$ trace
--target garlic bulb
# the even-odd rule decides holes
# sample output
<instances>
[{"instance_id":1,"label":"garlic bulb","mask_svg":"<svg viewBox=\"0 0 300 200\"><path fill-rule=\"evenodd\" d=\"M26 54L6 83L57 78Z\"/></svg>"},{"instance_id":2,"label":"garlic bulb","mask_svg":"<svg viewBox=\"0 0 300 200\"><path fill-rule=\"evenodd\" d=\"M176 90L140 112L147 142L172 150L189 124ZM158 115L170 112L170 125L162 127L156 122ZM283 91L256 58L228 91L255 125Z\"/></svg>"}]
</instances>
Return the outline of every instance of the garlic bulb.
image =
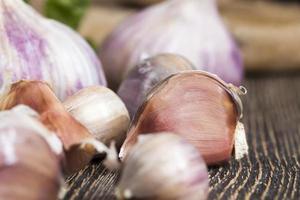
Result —
<instances>
[{"instance_id":1,"label":"garlic bulb","mask_svg":"<svg viewBox=\"0 0 300 200\"><path fill-rule=\"evenodd\" d=\"M206 166L197 149L182 138L177 136L173 133L163 133L165 134L141 136L139 138L138 144L133 147L125 161L120 181L117 187L116 195L120 199L148 199L181 200L197 200L206 199L208 192L208 174Z\"/></svg>"},{"instance_id":2,"label":"garlic bulb","mask_svg":"<svg viewBox=\"0 0 300 200\"><path fill-rule=\"evenodd\" d=\"M150 7L140 13L134 15L123 22L105 41L99 53L101 60L103 63L110 87L115 88L119 85L130 69L136 65L144 55L153 56L162 53L173 53L184 56L194 64L197 69L207 71L216 74L226 81L237 85L241 82L243 74L242 61L240 52L220 18L215 0L170 0Z\"/></svg>"},{"instance_id":3,"label":"garlic bulb","mask_svg":"<svg viewBox=\"0 0 300 200\"><path fill-rule=\"evenodd\" d=\"M27 81L23 80L13 84L7 94L3 95L0 99L0 110L7 110L21 104L27 105L40 114L38 117L41 122L51 131L57 135L60 139L62 141L66 156L66 164L65 169L67 173L72 173L84 167L96 154L106 154L106 161L110 166L117 165L117 155L114 149L110 149L102 143L96 140L90 132L80 123L76 120L67 112L62 104L54 94L50 87L46 83L39 81Z\"/></svg>"},{"instance_id":4,"label":"garlic bulb","mask_svg":"<svg viewBox=\"0 0 300 200\"><path fill-rule=\"evenodd\" d=\"M194 67L189 61L182 57L174 54L161 54L145 60L140 63L131 70L126 78L122 83L118 91L118 93L121 98L125 103L129 111L131 118L135 114L138 108L144 100L147 94L152 87L170 75L174 74L181 71L194 69Z\"/></svg>"},{"instance_id":5,"label":"garlic bulb","mask_svg":"<svg viewBox=\"0 0 300 200\"><path fill-rule=\"evenodd\" d=\"M241 124L238 122L242 115L242 103L239 96L245 93L244 88L240 89L230 84L225 83L215 75L201 71L187 71L178 73L169 77L159 84L149 92L146 99L139 109L128 132L128 135L121 149L120 157L124 157L136 141L139 134L168 131L176 133L184 137L198 148L207 164L217 164L230 158L237 133L240 137L244 137L244 129L240 128ZM237 148L244 150L243 155L247 152L247 148ZM245 144L245 140L238 140Z\"/></svg>"},{"instance_id":6,"label":"garlic bulb","mask_svg":"<svg viewBox=\"0 0 300 200\"><path fill-rule=\"evenodd\" d=\"M0 36L1 40L0 51L0 93L6 83L7 84L23 79L40 80L47 81L53 88L57 96L61 99L65 99L65 97L70 95L82 88L87 86L101 84L106 86L106 82L101 65L94 52L89 46L79 35L69 28L58 22L44 18L21 0L1 0L0 3ZM8 78L7 83L3 80Z\"/></svg>"},{"instance_id":7,"label":"garlic bulb","mask_svg":"<svg viewBox=\"0 0 300 200\"><path fill-rule=\"evenodd\" d=\"M112 91L106 87L98 86L90 87L81 90L74 95L70 97L63 103L65 108L71 115L88 129L94 136L94 137L108 145L113 141L117 142L117 146L121 146L126 136L126 132L130 121L128 112L124 104L120 98Z\"/></svg>"},{"instance_id":8,"label":"garlic bulb","mask_svg":"<svg viewBox=\"0 0 300 200\"><path fill-rule=\"evenodd\" d=\"M62 145L56 136L50 132L36 119L28 115L21 106L9 111L0 112L0 199L11 200L21 199L32 200L42 199L45 200L52 200L57 198L62 179L60 171L60 161L58 156L56 155L62 153ZM24 108L30 110L29 108Z\"/></svg>"}]
</instances>

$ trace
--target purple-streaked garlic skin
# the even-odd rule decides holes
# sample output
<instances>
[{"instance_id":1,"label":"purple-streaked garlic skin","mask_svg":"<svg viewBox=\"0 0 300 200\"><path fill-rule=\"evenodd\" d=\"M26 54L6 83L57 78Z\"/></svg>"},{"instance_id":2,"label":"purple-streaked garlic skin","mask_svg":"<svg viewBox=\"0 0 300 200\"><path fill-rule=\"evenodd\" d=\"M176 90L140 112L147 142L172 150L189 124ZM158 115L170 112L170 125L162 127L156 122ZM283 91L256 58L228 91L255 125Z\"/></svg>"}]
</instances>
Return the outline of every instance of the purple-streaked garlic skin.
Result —
<instances>
[{"instance_id":1,"label":"purple-streaked garlic skin","mask_svg":"<svg viewBox=\"0 0 300 200\"><path fill-rule=\"evenodd\" d=\"M194 70L182 72L172 75L165 79L153 88L147 95L146 99L139 108L128 131L127 137L121 149L120 154L121 159L126 156L137 140L139 134L150 133L173 132L183 137L196 146L208 165L212 165L219 164L230 159L232 153L237 124L242 115L242 104L238 92L242 92L236 87L223 81L214 75L203 71Z\"/></svg>"},{"instance_id":2,"label":"purple-streaked garlic skin","mask_svg":"<svg viewBox=\"0 0 300 200\"><path fill-rule=\"evenodd\" d=\"M130 17L120 24L105 41L99 53L110 87L116 88L124 78L130 69L136 65L145 54L150 57L162 53L173 53L183 56L192 62L197 69L207 71L216 74L227 82L239 85L243 77L243 66L241 54L235 42L226 28L218 12L215 0L184 0L170 0L150 7L139 13Z\"/></svg>"},{"instance_id":3,"label":"purple-streaked garlic skin","mask_svg":"<svg viewBox=\"0 0 300 200\"><path fill-rule=\"evenodd\" d=\"M172 133L164 133L160 134L150 134L139 136L138 141L124 160L122 173L116 192L118 199L171 199L182 200L186 199L193 200L201 200L207 198L208 190L208 174L206 165L198 151L195 147L182 138Z\"/></svg>"},{"instance_id":4,"label":"purple-streaked garlic skin","mask_svg":"<svg viewBox=\"0 0 300 200\"><path fill-rule=\"evenodd\" d=\"M10 111L5 111L0 113L0 199L11 200L21 199L32 200L36 200L40 199L47 200L52 200L57 198L62 180L60 169L60 159L59 155L62 150L62 146L60 142L53 133L49 132L34 116L30 116L25 113L20 112L15 109Z\"/></svg>"},{"instance_id":5,"label":"purple-streaked garlic skin","mask_svg":"<svg viewBox=\"0 0 300 200\"><path fill-rule=\"evenodd\" d=\"M137 110L144 100L148 92L158 83L167 77L178 72L188 70L193 70L194 66L187 60L181 56L173 54L161 54L156 56L149 58L143 61L133 68L128 74L126 78L122 83L118 91L118 94L125 103L128 110L132 119Z\"/></svg>"},{"instance_id":6,"label":"purple-streaked garlic skin","mask_svg":"<svg viewBox=\"0 0 300 200\"><path fill-rule=\"evenodd\" d=\"M57 96L62 100L71 95L82 88L93 85L106 85L106 81L102 67L96 55L88 44L77 33L66 26L58 22L44 18L29 6L20 0L4 0L0 2L0 16L1 14L0 26L1 30L0 35L1 40L0 53L0 78L0 88L7 84L23 79L30 79L47 81L53 88Z\"/></svg>"}]
</instances>

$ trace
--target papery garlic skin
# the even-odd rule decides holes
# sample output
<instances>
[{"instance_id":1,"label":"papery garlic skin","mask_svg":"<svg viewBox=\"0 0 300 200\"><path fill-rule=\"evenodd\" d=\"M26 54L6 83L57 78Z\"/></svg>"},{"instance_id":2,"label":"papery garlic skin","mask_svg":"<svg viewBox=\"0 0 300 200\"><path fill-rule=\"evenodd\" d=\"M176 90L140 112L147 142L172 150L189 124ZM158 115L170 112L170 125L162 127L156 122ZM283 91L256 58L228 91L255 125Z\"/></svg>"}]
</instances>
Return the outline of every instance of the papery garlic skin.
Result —
<instances>
[{"instance_id":1,"label":"papery garlic skin","mask_svg":"<svg viewBox=\"0 0 300 200\"><path fill-rule=\"evenodd\" d=\"M35 110L39 114L38 118L49 130L57 135L63 144L65 155L65 164L64 168L66 173L73 173L86 166L95 156L99 154L114 155L116 153L114 148L109 148L101 142L96 140L86 127L79 122L68 113L47 83L40 81L30 81L22 80L11 85L10 89L0 99L0 110L8 110L20 104L26 105ZM111 160L111 162L117 162L117 154L115 156L115 160ZM106 157L104 159L109 159L114 156Z\"/></svg>"},{"instance_id":2,"label":"papery garlic skin","mask_svg":"<svg viewBox=\"0 0 300 200\"><path fill-rule=\"evenodd\" d=\"M44 18L21 0L2 0L0 3L0 44L0 73L0 88L7 84L23 79L41 80L46 81L52 86L57 96L62 100L71 95L80 89L88 86L102 84L100 85L107 85L101 65L95 54L91 48L77 33L66 26L58 22ZM9 75L8 83L3 82Z\"/></svg>"},{"instance_id":3,"label":"papery garlic skin","mask_svg":"<svg viewBox=\"0 0 300 200\"><path fill-rule=\"evenodd\" d=\"M144 55L153 56L162 53L172 53L184 56L194 64L197 69L207 71L216 74L226 81L237 85L241 82L243 75L243 66L240 52L224 25L218 12L215 0L170 0L150 7L141 12L126 19L105 41L99 53L110 87L117 88L120 83L132 67L136 65Z\"/></svg>"},{"instance_id":4,"label":"papery garlic skin","mask_svg":"<svg viewBox=\"0 0 300 200\"><path fill-rule=\"evenodd\" d=\"M58 154L62 153L62 145L55 135L47 130L37 119L18 107L16 109L0 112L0 199L11 200L21 199L32 200L36 200L40 199L49 200L57 199L58 194L62 179L60 168L60 159Z\"/></svg>"},{"instance_id":5,"label":"papery garlic skin","mask_svg":"<svg viewBox=\"0 0 300 200\"><path fill-rule=\"evenodd\" d=\"M160 54L153 57L146 59L133 68L128 74L124 80L121 84L119 89L118 94L125 103L132 119L138 108L142 103L145 99L147 93L158 83L167 77L180 71L191 70L195 67L186 59L178 55L172 54Z\"/></svg>"},{"instance_id":6,"label":"papery garlic skin","mask_svg":"<svg viewBox=\"0 0 300 200\"><path fill-rule=\"evenodd\" d=\"M67 111L78 121L82 124L100 141L108 145L114 140L119 148L125 139L130 120L128 112L124 104L120 98L112 91L106 87L98 86L93 86L81 90L72 96L69 97L63 104Z\"/></svg>"},{"instance_id":7,"label":"papery garlic skin","mask_svg":"<svg viewBox=\"0 0 300 200\"><path fill-rule=\"evenodd\" d=\"M224 82L216 76L207 72L194 70L192 71L181 72L171 76L164 80L149 92L146 99L139 109L130 127L125 141L121 149L120 158L126 156L130 150L140 134L148 133L173 132L183 137L196 146L208 165L212 165L221 163L230 159L235 141L234 140L238 122L242 115L241 101L237 93L239 90L232 85Z\"/></svg>"},{"instance_id":8,"label":"papery garlic skin","mask_svg":"<svg viewBox=\"0 0 300 200\"><path fill-rule=\"evenodd\" d=\"M150 134L145 136L139 136L138 143L134 146L125 160L120 181L117 187L116 195L120 199L142 199L187 200L199 200L207 198L208 190L208 174L206 166L197 149L182 138L172 133L165 133L161 134L155 135Z\"/></svg>"}]
</instances>

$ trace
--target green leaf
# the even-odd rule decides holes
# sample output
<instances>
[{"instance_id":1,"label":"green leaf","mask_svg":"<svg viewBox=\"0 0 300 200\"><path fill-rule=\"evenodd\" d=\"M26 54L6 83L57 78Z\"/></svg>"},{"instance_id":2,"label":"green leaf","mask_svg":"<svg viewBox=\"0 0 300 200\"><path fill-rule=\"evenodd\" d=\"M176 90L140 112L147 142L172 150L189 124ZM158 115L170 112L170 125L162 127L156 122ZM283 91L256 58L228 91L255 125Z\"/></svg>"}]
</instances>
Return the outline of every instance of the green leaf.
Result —
<instances>
[{"instance_id":1,"label":"green leaf","mask_svg":"<svg viewBox=\"0 0 300 200\"><path fill-rule=\"evenodd\" d=\"M45 9L44 12L47 17L60 21L66 24L75 29L77 29L79 25L81 20L85 13L90 3L90 0L47 0L45 5Z\"/></svg>"}]
</instances>

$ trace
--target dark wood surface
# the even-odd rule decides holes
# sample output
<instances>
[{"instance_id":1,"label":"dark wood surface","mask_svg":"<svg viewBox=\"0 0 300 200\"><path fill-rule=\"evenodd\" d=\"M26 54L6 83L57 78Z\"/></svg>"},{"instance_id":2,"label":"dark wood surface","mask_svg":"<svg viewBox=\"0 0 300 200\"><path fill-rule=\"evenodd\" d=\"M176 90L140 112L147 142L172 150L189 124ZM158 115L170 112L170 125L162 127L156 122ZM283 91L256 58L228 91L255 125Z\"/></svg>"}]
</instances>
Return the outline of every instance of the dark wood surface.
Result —
<instances>
[{"instance_id":1,"label":"dark wood surface","mask_svg":"<svg viewBox=\"0 0 300 200\"><path fill-rule=\"evenodd\" d=\"M250 77L245 80L244 84L248 90L248 94L244 100L245 111L243 120L245 125L249 147L249 156L246 157L239 161L231 160L229 163L219 167L214 167L209 169L210 179L210 190L209 199L300 199L300 90L300 75L276 75L278 76L258 77ZM118 172L110 172L100 165L95 162L79 173L68 178L67 185L67 191L65 199L105 199L109 200L114 199L114 186L117 182Z\"/></svg>"}]
</instances>

